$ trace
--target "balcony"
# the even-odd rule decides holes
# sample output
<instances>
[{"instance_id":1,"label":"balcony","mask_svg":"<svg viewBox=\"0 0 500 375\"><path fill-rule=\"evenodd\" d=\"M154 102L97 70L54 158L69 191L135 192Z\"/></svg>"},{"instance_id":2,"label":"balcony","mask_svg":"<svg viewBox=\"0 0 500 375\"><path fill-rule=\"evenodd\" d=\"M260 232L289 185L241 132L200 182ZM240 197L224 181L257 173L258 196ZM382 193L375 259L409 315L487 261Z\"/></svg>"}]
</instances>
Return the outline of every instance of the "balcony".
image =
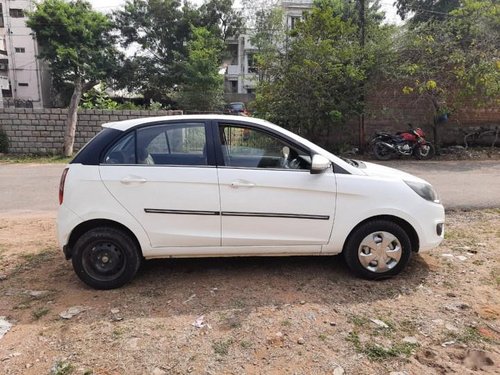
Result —
<instances>
[{"instance_id":1,"label":"balcony","mask_svg":"<svg viewBox=\"0 0 500 375\"><path fill-rule=\"evenodd\" d=\"M239 65L228 65L227 67L226 74L229 75L238 75L240 72Z\"/></svg>"}]
</instances>

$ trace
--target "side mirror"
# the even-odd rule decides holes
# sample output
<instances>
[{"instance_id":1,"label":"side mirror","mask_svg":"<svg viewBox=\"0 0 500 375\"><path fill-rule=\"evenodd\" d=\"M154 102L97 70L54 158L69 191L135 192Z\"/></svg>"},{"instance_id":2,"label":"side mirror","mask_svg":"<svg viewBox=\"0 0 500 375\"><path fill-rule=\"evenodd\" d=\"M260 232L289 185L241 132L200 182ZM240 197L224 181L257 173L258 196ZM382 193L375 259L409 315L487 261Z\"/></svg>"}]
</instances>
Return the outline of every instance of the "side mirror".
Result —
<instances>
[{"instance_id":1,"label":"side mirror","mask_svg":"<svg viewBox=\"0 0 500 375\"><path fill-rule=\"evenodd\" d=\"M312 161L310 171L311 174L317 174L322 173L326 170L331 167L331 161L322 155L316 154L312 156Z\"/></svg>"}]
</instances>

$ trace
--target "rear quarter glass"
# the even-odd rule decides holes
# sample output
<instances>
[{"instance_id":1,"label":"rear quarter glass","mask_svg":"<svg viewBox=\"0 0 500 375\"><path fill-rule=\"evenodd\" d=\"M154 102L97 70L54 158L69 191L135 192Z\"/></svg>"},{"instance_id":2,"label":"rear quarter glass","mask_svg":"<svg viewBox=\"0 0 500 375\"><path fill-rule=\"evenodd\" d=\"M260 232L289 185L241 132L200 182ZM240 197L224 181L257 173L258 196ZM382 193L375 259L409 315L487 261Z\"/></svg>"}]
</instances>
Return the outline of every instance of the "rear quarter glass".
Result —
<instances>
[{"instance_id":1,"label":"rear quarter glass","mask_svg":"<svg viewBox=\"0 0 500 375\"><path fill-rule=\"evenodd\" d=\"M79 151L71 162L72 164L95 165L99 165L100 163L101 157L109 145L121 135L124 133L122 131L110 128L104 128L93 138Z\"/></svg>"}]
</instances>

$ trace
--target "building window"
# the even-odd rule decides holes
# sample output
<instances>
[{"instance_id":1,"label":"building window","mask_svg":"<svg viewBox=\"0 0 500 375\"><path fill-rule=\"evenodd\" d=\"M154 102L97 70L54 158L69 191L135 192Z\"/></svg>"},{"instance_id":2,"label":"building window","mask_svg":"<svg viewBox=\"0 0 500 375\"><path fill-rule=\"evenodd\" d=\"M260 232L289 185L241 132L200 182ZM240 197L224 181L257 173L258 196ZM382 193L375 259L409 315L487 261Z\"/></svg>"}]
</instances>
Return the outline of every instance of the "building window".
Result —
<instances>
[{"instance_id":1,"label":"building window","mask_svg":"<svg viewBox=\"0 0 500 375\"><path fill-rule=\"evenodd\" d=\"M21 47L15 47L15 52L18 53L25 53L25 48Z\"/></svg>"},{"instance_id":2,"label":"building window","mask_svg":"<svg viewBox=\"0 0 500 375\"><path fill-rule=\"evenodd\" d=\"M301 20L301 17L299 16L290 16L289 19L289 25L290 29L294 29Z\"/></svg>"},{"instance_id":3,"label":"building window","mask_svg":"<svg viewBox=\"0 0 500 375\"><path fill-rule=\"evenodd\" d=\"M24 13L23 9L11 8L10 10L9 8L9 13L12 18L20 18L24 17Z\"/></svg>"},{"instance_id":4,"label":"building window","mask_svg":"<svg viewBox=\"0 0 500 375\"><path fill-rule=\"evenodd\" d=\"M247 55L248 69L248 73L257 73L256 59L254 53L250 53Z\"/></svg>"},{"instance_id":5,"label":"building window","mask_svg":"<svg viewBox=\"0 0 500 375\"><path fill-rule=\"evenodd\" d=\"M23 87L27 87L30 85L27 83L18 83L18 85Z\"/></svg>"},{"instance_id":6,"label":"building window","mask_svg":"<svg viewBox=\"0 0 500 375\"><path fill-rule=\"evenodd\" d=\"M8 69L8 59L0 59L0 71L7 71Z\"/></svg>"},{"instance_id":7,"label":"building window","mask_svg":"<svg viewBox=\"0 0 500 375\"><path fill-rule=\"evenodd\" d=\"M231 91L229 92L233 93L237 93L238 91L238 81L237 81L233 80L235 81L230 81L231 87Z\"/></svg>"},{"instance_id":8,"label":"building window","mask_svg":"<svg viewBox=\"0 0 500 375\"><path fill-rule=\"evenodd\" d=\"M3 28L4 27L3 12L2 4L0 4L0 28Z\"/></svg>"}]
</instances>

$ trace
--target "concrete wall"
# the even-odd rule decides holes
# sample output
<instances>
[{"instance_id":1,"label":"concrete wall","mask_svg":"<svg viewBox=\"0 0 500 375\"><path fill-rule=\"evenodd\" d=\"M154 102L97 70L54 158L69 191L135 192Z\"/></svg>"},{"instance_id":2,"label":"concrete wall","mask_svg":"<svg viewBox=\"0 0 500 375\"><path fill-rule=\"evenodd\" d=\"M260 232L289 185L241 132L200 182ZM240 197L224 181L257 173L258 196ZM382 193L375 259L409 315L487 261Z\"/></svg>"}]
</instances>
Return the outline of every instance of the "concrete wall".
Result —
<instances>
[{"instance_id":1,"label":"concrete wall","mask_svg":"<svg viewBox=\"0 0 500 375\"><path fill-rule=\"evenodd\" d=\"M67 114L67 109L32 109L6 108L0 110L0 129L6 133L9 139L9 153L28 154L61 154ZM114 110L81 110L79 113L77 129L75 140L75 152L83 146L96 134L101 130L101 125L106 122L123 120L142 117L176 115L182 114L182 111Z\"/></svg>"}]
</instances>

